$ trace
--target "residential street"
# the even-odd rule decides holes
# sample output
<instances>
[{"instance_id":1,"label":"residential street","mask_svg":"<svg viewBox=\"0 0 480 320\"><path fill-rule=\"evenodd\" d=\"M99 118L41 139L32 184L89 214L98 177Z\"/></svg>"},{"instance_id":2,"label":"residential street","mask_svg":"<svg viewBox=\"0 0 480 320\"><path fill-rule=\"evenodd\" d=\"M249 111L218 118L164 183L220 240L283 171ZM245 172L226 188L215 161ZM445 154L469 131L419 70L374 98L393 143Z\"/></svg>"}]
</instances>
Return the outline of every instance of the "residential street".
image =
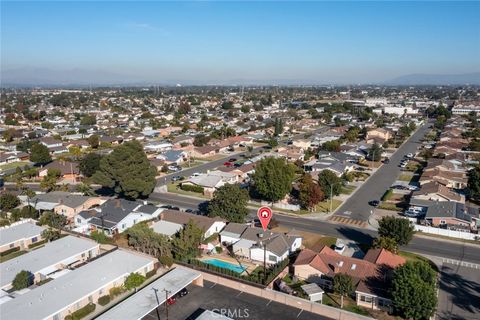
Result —
<instances>
[{"instance_id":1,"label":"residential street","mask_svg":"<svg viewBox=\"0 0 480 320\"><path fill-rule=\"evenodd\" d=\"M335 215L363 221L367 221L373 208L367 202L374 200L379 200L385 192L396 180L400 172L399 163L406 154L416 152L420 141L428 131L431 124L427 123L418 129L393 155L390 159L389 164L385 164L380 168L350 197L337 209Z\"/></svg>"},{"instance_id":2,"label":"residential street","mask_svg":"<svg viewBox=\"0 0 480 320\"><path fill-rule=\"evenodd\" d=\"M330 223L326 221L276 214L274 214L274 218L278 221L280 225L288 228L320 234L328 236L338 237L361 242L368 242L378 235L375 231L365 229L355 228L349 226ZM447 241L443 241L421 237L415 237L405 249L412 252L476 263L480 263L480 246L471 245ZM203 200L170 193L154 193L150 195L150 200L156 201L177 206L181 208L197 208L199 204L206 200ZM251 217L256 216L256 210L251 208Z\"/></svg>"}]
</instances>

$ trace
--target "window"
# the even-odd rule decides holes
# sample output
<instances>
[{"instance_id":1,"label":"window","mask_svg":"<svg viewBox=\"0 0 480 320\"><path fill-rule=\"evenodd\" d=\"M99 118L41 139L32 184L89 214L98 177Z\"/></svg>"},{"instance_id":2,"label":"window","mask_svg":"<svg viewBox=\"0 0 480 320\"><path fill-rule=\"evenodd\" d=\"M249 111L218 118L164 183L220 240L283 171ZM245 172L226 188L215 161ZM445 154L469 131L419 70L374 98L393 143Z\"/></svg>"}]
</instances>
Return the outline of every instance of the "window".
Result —
<instances>
[{"instance_id":1,"label":"window","mask_svg":"<svg viewBox=\"0 0 480 320\"><path fill-rule=\"evenodd\" d=\"M32 243L34 243L38 241L38 238L37 237L33 237L32 239Z\"/></svg>"},{"instance_id":2,"label":"window","mask_svg":"<svg viewBox=\"0 0 480 320\"><path fill-rule=\"evenodd\" d=\"M269 258L269 261L277 262L277 257L273 255L269 255L268 260Z\"/></svg>"},{"instance_id":3,"label":"window","mask_svg":"<svg viewBox=\"0 0 480 320\"><path fill-rule=\"evenodd\" d=\"M122 229L125 229L126 228L126 224L122 224Z\"/></svg>"},{"instance_id":4,"label":"window","mask_svg":"<svg viewBox=\"0 0 480 320\"><path fill-rule=\"evenodd\" d=\"M81 223L81 219L79 218L77 218L77 223Z\"/></svg>"},{"instance_id":5,"label":"window","mask_svg":"<svg viewBox=\"0 0 480 320\"><path fill-rule=\"evenodd\" d=\"M370 296L366 296L362 295L360 297L360 301L368 303L371 303L373 300L374 299Z\"/></svg>"},{"instance_id":6,"label":"window","mask_svg":"<svg viewBox=\"0 0 480 320\"><path fill-rule=\"evenodd\" d=\"M13 243L9 245L9 248L13 248L14 247L14 243Z\"/></svg>"}]
</instances>

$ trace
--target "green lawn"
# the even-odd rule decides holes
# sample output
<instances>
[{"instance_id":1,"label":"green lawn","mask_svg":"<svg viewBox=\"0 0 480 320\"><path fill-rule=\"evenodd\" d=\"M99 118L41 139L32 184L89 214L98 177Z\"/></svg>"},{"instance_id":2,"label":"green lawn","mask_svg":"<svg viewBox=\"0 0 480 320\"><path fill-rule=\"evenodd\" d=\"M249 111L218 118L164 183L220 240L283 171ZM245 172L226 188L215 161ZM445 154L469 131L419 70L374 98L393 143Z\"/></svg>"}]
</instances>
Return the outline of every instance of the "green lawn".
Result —
<instances>
[{"instance_id":1,"label":"green lawn","mask_svg":"<svg viewBox=\"0 0 480 320\"><path fill-rule=\"evenodd\" d=\"M352 193L356 188L355 186L350 185L348 186L343 186L341 190L342 195L343 194L347 194L348 195Z\"/></svg>"},{"instance_id":2,"label":"green lawn","mask_svg":"<svg viewBox=\"0 0 480 320\"><path fill-rule=\"evenodd\" d=\"M5 256L1 256L0 259L0 263L2 263L6 261L22 255L27 253L27 251L17 251L12 253L11 253Z\"/></svg>"},{"instance_id":3,"label":"green lawn","mask_svg":"<svg viewBox=\"0 0 480 320\"><path fill-rule=\"evenodd\" d=\"M195 197L208 199L209 198L200 193L182 190L179 186L178 188L179 182L174 182L176 183L168 183L167 186L167 191L173 193L181 194L184 195L191 196Z\"/></svg>"},{"instance_id":4,"label":"green lawn","mask_svg":"<svg viewBox=\"0 0 480 320\"><path fill-rule=\"evenodd\" d=\"M0 166L0 170L7 170L19 167L23 167L28 164L30 163L25 161L21 161L19 162L14 162L3 165Z\"/></svg>"},{"instance_id":5,"label":"green lawn","mask_svg":"<svg viewBox=\"0 0 480 320\"><path fill-rule=\"evenodd\" d=\"M412 180L413 176L414 175L402 174L398 177L399 182L400 181L404 181L409 182Z\"/></svg>"},{"instance_id":6,"label":"green lawn","mask_svg":"<svg viewBox=\"0 0 480 320\"><path fill-rule=\"evenodd\" d=\"M330 200L328 199L324 201L317 204L316 208L316 212L330 212ZM341 205L342 201L335 199L333 199L332 206L332 211L333 211L338 207Z\"/></svg>"},{"instance_id":7,"label":"green lawn","mask_svg":"<svg viewBox=\"0 0 480 320\"><path fill-rule=\"evenodd\" d=\"M434 270L438 272L439 271L438 268L435 263L434 263L430 260L424 257L414 253L405 251L399 251L398 255L403 257L404 258L408 261L422 261L428 263Z\"/></svg>"}]
</instances>

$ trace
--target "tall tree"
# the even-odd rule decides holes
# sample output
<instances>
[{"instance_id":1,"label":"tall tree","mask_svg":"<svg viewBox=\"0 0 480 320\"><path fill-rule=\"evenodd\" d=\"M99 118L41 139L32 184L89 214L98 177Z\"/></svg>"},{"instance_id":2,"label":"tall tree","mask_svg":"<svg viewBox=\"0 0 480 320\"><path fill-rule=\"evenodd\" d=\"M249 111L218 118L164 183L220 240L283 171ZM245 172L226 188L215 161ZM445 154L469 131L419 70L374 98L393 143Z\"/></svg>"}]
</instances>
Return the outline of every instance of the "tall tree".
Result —
<instances>
[{"instance_id":1,"label":"tall tree","mask_svg":"<svg viewBox=\"0 0 480 320\"><path fill-rule=\"evenodd\" d=\"M58 180L61 175L61 171L60 170L55 168L50 168L52 169L48 169L47 173L48 174L43 177L43 179L40 183L40 187L46 191L49 192L54 190L58 188L56 184Z\"/></svg>"},{"instance_id":2,"label":"tall tree","mask_svg":"<svg viewBox=\"0 0 480 320\"><path fill-rule=\"evenodd\" d=\"M100 167L100 162L102 158L102 156L98 154L94 153L90 153L86 155L85 155L80 162L79 167L80 171L87 177L91 177Z\"/></svg>"},{"instance_id":3,"label":"tall tree","mask_svg":"<svg viewBox=\"0 0 480 320\"><path fill-rule=\"evenodd\" d=\"M49 150L48 149L45 145L38 143L32 145L30 152L30 161L41 164L47 163L51 161L52 161Z\"/></svg>"},{"instance_id":4,"label":"tall tree","mask_svg":"<svg viewBox=\"0 0 480 320\"><path fill-rule=\"evenodd\" d=\"M304 174L300 180L299 189L299 200L302 206L307 209L310 210L314 209L316 205L320 202L324 200L325 196L319 185L314 182L310 174Z\"/></svg>"},{"instance_id":5,"label":"tall tree","mask_svg":"<svg viewBox=\"0 0 480 320\"><path fill-rule=\"evenodd\" d=\"M373 247L376 248L380 249L384 249L396 254L398 251L398 245L396 240L388 237L378 237L380 238L376 238L373 242Z\"/></svg>"},{"instance_id":6,"label":"tall tree","mask_svg":"<svg viewBox=\"0 0 480 320\"><path fill-rule=\"evenodd\" d=\"M322 171L321 171L319 175L318 176L318 183L321 189L324 193L327 198L329 198L332 196L330 195L335 196L340 194L342 187L342 182L341 178L336 176L336 175L333 171L326 169Z\"/></svg>"},{"instance_id":7,"label":"tall tree","mask_svg":"<svg viewBox=\"0 0 480 320\"><path fill-rule=\"evenodd\" d=\"M392 296L393 298L393 304L396 310L403 318L410 319L428 319L433 315L437 303L436 288L436 273L426 262L420 261L410 261L405 264L396 268L394 272Z\"/></svg>"},{"instance_id":8,"label":"tall tree","mask_svg":"<svg viewBox=\"0 0 480 320\"><path fill-rule=\"evenodd\" d=\"M140 143L134 140L125 143L115 148L112 153L102 158L100 162L100 168L93 176L94 180L103 186L111 189L119 195L134 199L141 197L145 197L152 193L156 183L155 177L157 173L155 167L151 165L146 156Z\"/></svg>"},{"instance_id":9,"label":"tall tree","mask_svg":"<svg viewBox=\"0 0 480 320\"><path fill-rule=\"evenodd\" d=\"M194 223L191 219L178 233L172 240L173 252L176 258L183 259L195 258L199 255L200 251L199 247L203 239L204 230L203 230Z\"/></svg>"},{"instance_id":10,"label":"tall tree","mask_svg":"<svg viewBox=\"0 0 480 320\"><path fill-rule=\"evenodd\" d=\"M19 199L16 195L9 193L5 193L0 196L0 209L3 210L8 211L16 207L20 204L20 200Z\"/></svg>"},{"instance_id":11,"label":"tall tree","mask_svg":"<svg viewBox=\"0 0 480 320\"><path fill-rule=\"evenodd\" d=\"M284 158L267 157L258 162L255 168L255 172L252 176L254 183L255 189L263 199L274 202L284 198L286 194L290 192L292 187L292 183L295 176L295 166L287 163Z\"/></svg>"},{"instance_id":12,"label":"tall tree","mask_svg":"<svg viewBox=\"0 0 480 320\"><path fill-rule=\"evenodd\" d=\"M370 149L369 149L367 157L372 161L376 162L380 161L382 156L383 150L381 146L379 144L375 143L374 143Z\"/></svg>"},{"instance_id":13,"label":"tall tree","mask_svg":"<svg viewBox=\"0 0 480 320\"><path fill-rule=\"evenodd\" d=\"M479 199L480 197L480 166L475 166L475 167L468 171L468 193L471 198L475 199Z\"/></svg>"},{"instance_id":14,"label":"tall tree","mask_svg":"<svg viewBox=\"0 0 480 320\"><path fill-rule=\"evenodd\" d=\"M94 134L89 137L88 137L87 141L91 147L95 149L98 148L99 144L100 144L99 140L99 136Z\"/></svg>"},{"instance_id":15,"label":"tall tree","mask_svg":"<svg viewBox=\"0 0 480 320\"><path fill-rule=\"evenodd\" d=\"M353 291L353 283L352 279L349 275L341 273L338 273L334 275L333 283L334 285L334 291L341 296L341 308L343 308L344 300L344 296L346 296L350 295Z\"/></svg>"},{"instance_id":16,"label":"tall tree","mask_svg":"<svg viewBox=\"0 0 480 320\"><path fill-rule=\"evenodd\" d=\"M408 219L392 217L393 216L386 216L379 220L379 225L378 232L381 237L387 237L395 240L399 246L406 245L412 240L414 233L414 227Z\"/></svg>"},{"instance_id":17,"label":"tall tree","mask_svg":"<svg viewBox=\"0 0 480 320\"><path fill-rule=\"evenodd\" d=\"M247 190L240 188L240 185L236 184L226 184L215 191L213 198L209 203L207 209L208 215L211 217L219 216L231 222L243 223L245 218L248 214L247 206L249 198Z\"/></svg>"},{"instance_id":18,"label":"tall tree","mask_svg":"<svg viewBox=\"0 0 480 320\"><path fill-rule=\"evenodd\" d=\"M61 229L66 226L67 222L67 218L63 215L58 214L50 211L45 211L41 216L39 220L39 224L42 225L47 225L53 228L57 229Z\"/></svg>"}]
</instances>

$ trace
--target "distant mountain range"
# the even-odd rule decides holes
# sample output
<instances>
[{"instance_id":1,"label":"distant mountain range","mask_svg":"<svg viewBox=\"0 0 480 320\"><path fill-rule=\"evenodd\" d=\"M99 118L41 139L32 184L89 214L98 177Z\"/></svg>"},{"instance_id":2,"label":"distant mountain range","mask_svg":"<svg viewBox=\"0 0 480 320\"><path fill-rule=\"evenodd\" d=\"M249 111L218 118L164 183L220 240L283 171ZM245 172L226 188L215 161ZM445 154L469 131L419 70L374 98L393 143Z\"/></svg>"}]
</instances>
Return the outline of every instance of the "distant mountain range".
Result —
<instances>
[{"instance_id":1,"label":"distant mountain range","mask_svg":"<svg viewBox=\"0 0 480 320\"><path fill-rule=\"evenodd\" d=\"M172 79L156 80L147 80L135 75L120 74L103 70L80 69L78 68L67 70L56 70L45 68L34 68L27 67L23 68L1 70L0 76L1 86L6 87L13 86L20 87L43 86L73 87L104 86L135 86L158 85L175 85L180 82L183 85L301 85L344 85L348 83L341 83L315 80L311 79L285 79L249 80L245 79L217 80L205 80L201 81ZM480 85L480 72L464 74L412 74L399 77L377 84L390 85L462 85L469 84ZM376 84L374 83L364 83L367 84Z\"/></svg>"},{"instance_id":2,"label":"distant mountain range","mask_svg":"<svg viewBox=\"0 0 480 320\"><path fill-rule=\"evenodd\" d=\"M391 80L384 83L390 85L463 85L467 84L476 85L480 85L480 72L474 72L476 73L458 74L414 74L401 76Z\"/></svg>"}]
</instances>

